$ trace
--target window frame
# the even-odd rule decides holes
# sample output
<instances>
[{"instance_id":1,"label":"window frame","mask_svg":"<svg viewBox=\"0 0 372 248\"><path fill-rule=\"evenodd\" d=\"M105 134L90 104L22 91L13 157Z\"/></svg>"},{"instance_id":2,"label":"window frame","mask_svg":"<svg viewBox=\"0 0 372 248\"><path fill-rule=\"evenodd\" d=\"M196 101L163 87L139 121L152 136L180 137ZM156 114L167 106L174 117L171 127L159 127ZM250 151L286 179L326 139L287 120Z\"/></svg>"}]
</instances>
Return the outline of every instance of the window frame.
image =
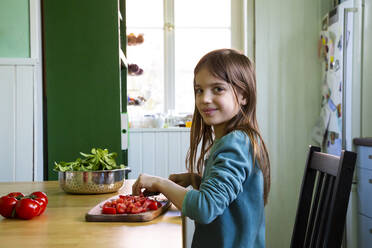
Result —
<instances>
[{"instance_id":1,"label":"window frame","mask_svg":"<svg viewBox=\"0 0 372 248\"><path fill-rule=\"evenodd\" d=\"M176 90L175 67L175 35L174 0L163 0L163 14L164 22L163 20L164 51L164 96L163 112L165 114L170 112L175 113L176 109ZM255 27L254 18L254 4L255 0L236 0L230 1L231 5L231 24L230 28L231 32L231 47L241 51L254 60L254 25Z\"/></svg>"}]
</instances>

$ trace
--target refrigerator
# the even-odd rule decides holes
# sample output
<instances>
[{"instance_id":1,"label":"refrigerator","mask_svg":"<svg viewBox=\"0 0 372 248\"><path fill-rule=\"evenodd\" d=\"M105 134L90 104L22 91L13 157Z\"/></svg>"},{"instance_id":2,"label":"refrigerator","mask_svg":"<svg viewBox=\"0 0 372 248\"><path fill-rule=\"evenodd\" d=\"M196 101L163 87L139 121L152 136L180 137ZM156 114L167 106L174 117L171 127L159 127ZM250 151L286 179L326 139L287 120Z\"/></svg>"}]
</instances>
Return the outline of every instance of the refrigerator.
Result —
<instances>
[{"instance_id":1,"label":"refrigerator","mask_svg":"<svg viewBox=\"0 0 372 248\"><path fill-rule=\"evenodd\" d=\"M370 71L371 61L367 55L371 45L371 38L367 27L371 28L372 20L368 16L372 10L371 6L372 0L348 0L338 4L322 19L318 45L318 56L321 62L321 96L321 104L320 117L313 130L312 136L314 141L321 146L323 152L339 156L342 150L356 151L353 145L353 138L372 136L372 129L369 124L371 120L371 111L367 110L372 103L371 99L372 79ZM358 248L358 217L357 192L358 182L355 176L351 191L345 229L343 247Z\"/></svg>"},{"instance_id":2,"label":"refrigerator","mask_svg":"<svg viewBox=\"0 0 372 248\"><path fill-rule=\"evenodd\" d=\"M322 79L322 87L321 112L319 120L314 130L313 136L314 140L322 146L323 151L335 155L340 155L342 149L352 150L351 125L351 114L352 93L353 61L353 20L352 16L356 8L353 8L353 1L349 0L340 4L323 18L322 23L322 29L319 39L318 54L321 61Z\"/></svg>"}]
</instances>

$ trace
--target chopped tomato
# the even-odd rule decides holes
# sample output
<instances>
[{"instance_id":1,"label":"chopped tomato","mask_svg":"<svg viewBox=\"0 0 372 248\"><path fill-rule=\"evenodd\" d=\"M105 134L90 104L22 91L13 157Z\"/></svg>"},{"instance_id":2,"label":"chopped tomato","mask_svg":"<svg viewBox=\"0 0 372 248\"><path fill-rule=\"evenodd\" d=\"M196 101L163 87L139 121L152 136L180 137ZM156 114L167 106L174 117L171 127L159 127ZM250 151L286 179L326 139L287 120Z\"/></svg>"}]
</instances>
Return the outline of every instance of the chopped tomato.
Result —
<instances>
[{"instance_id":1,"label":"chopped tomato","mask_svg":"<svg viewBox=\"0 0 372 248\"><path fill-rule=\"evenodd\" d=\"M116 214L116 208L112 207L110 207L104 206L102 209L102 213L105 214Z\"/></svg>"},{"instance_id":2,"label":"chopped tomato","mask_svg":"<svg viewBox=\"0 0 372 248\"><path fill-rule=\"evenodd\" d=\"M156 201L142 195L138 196L126 195L119 195L119 198L118 198L105 202L102 207L102 213L107 214L136 214L152 210L156 210L162 206L161 202Z\"/></svg>"},{"instance_id":3,"label":"chopped tomato","mask_svg":"<svg viewBox=\"0 0 372 248\"><path fill-rule=\"evenodd\" d=\"M138 207L136 206L132 208L131 211L132 214L137 214L143 212L143 208L142 207Z\"/></svg>"},{"instance_id":4,"label":"chopped tomato","mask_svg":"<svg viewBox=\"0 0 372 248\"><path fill-rule=\"evenodd\" d=\"M149 205L148 208L151 210L157 210L158 208L157 202L156 201L152 201Z\"/></svg>"},{"instance_id":5,"label":"chopped tomato","mask_svg":"<svg viewBox=\"0 0 372 248\"><path fill-rule=\"evenodd\" d=\"M126 210L126 206L122 203L118 203L116 206L116 212L119 214L124 214Z\"/></svg>"}]
</instances>

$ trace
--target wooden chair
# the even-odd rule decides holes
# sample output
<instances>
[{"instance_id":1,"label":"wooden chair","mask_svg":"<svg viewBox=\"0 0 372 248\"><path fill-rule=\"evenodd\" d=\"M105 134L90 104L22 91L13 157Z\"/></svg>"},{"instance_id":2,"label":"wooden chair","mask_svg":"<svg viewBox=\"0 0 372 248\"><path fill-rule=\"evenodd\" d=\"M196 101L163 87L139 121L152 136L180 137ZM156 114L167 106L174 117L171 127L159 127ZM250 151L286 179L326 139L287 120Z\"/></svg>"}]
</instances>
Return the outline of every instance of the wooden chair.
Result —
<instances>
[{"instance_id":1,"label":"wooden chair","mask_svg":"<svg viewBox=\"0 0 372 248\"><path fill-rule=\"evenodd\" d=\"M354 169L356 161L356 153L347 151L342 151L340 158L329 154L321 153L319 147L310 146L310 149L307 160L299 199L297 211L291 243L291 248L314 247L319 247L334 248L341 247L342 240L352 182Z\"/></svg>"}]
</instances>

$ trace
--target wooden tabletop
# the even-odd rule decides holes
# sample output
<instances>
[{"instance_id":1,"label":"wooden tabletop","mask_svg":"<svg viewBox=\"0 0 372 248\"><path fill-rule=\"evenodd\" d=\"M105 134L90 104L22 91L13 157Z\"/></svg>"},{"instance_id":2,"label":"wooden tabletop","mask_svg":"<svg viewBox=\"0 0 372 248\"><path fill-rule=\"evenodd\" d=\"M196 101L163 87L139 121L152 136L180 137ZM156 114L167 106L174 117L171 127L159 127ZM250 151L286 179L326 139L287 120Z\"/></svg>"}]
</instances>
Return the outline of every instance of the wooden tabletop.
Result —
<instances>
[{"instance_id":1,"label":"wooden tabletop","mask_svg":"<svg viewBox=\"0 0 372 248\"><path fill-rule=\"evenodd\" d=\"M182 223L180 212L173 206L163 215L149 222L138 222L134 223L116 222L85 222L85 214L98 203L119 193L124 194L131 193L131 186L134 180L126 180L124 185L118 193L111 194L91 195L74 195L68 194L60 189L57 181L20 183L0 183L0 196L8 194L10 192L20 192L27 194L37 191L43 191L48 195L49 201L46 211L42 215L29 220L5 219L0 215L0 246L13 248L20 247L79 247L99 248L120 247L163 247L182 247Z\"/></svg>"}]
</instances>

